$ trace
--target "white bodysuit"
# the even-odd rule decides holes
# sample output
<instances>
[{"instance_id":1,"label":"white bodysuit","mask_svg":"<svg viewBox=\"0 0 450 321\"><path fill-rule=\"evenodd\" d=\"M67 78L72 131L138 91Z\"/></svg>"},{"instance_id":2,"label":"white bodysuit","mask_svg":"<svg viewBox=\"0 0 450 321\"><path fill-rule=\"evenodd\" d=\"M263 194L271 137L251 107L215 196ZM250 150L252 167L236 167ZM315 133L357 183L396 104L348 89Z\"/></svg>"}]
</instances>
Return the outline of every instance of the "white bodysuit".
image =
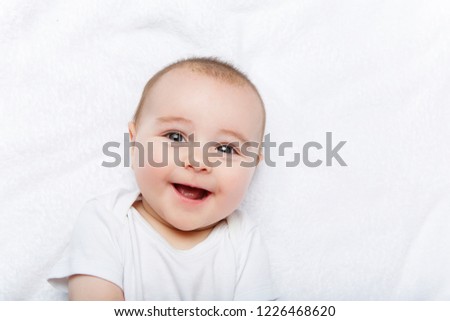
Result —
<instances>
[{"instance_id":1,"label":"white bodysuit","mask_svg":"<svg viewBox=\"0 0 450 321\"><path fill-rule=\"evenodd\" d=\"M277 296L272 285L268 257L257 227L239 209L214 228L205 240L188 250L179 250L172 247L140 214L132 205L140 194L133 176L123 188L91 200L83 208L76 223L70 243L48 277L48 281L55 287L67 292L68 277L77 274L92 275L112 282L123 289L125 300L275 300Z\"/></svg>"}]
</instances>

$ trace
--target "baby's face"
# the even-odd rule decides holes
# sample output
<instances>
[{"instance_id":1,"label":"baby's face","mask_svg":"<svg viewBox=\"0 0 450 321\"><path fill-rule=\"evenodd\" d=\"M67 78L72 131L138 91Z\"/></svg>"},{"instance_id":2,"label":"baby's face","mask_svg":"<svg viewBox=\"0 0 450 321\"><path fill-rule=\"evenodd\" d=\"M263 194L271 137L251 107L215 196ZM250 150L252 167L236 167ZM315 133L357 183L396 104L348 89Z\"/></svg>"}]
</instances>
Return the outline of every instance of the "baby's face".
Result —
<instances>
[{"instance_id":1,"label":"baby's face","mask_svg":"<svg viewBox=\"0 0 450 321\"><path fill-rule=\"evenodd\" d=\"M143 166L139 166L139 156L137 147L133 149L132 157L133 167L143 198L144 207L170 226L183 231L200 230L211 226L231 214L241 203L250 183L256 167L243 167L240 162L250 163L254 158L244 154L241 148L242 144L248 141L260 143L263 118L262 106L256 93L248 86L237 86L185 68L177 68L162 76L147 95L143 111L135 133L134 124L130 123L131 139L143 145L145 153ZM190 148L171 146L172 142L188 142L190 140L201 144ZM162 163L165 157L168 165L162 166L153 166L157 163ZM237 143L236 149L225 146L230 143ZM258 150L256 146L248 150L256 154ZM218 161L222 164L213 166L210 164ZM153 149L149 154L149 142ZM149 156L154 163L149 165ZM206 143L210 148L204 150ZM208 157L206 150L213 156ZM169 147L164 150L164 143Z\"/></svg>"}]
</instances>

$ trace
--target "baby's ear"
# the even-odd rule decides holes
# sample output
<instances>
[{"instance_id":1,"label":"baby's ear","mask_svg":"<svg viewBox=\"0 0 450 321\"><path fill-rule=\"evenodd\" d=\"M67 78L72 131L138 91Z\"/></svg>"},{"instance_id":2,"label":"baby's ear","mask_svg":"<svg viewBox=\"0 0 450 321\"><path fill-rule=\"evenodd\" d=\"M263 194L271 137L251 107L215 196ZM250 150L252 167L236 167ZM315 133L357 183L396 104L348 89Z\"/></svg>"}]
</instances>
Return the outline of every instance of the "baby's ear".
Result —
<instances>
[{"instance_id":1,"label":"baby's ear","mask_svg":"<svg viewBox=\"0 0 450 321\"><path fill-rule=\"evenodd\" d=\"M257 167L261 162L262 161L264 160L263 151L263 144L264 143L260 142L257 147L258 149L257 159L255 159L256 163L255 167Z\"/></svg>"},{"instance_id":2,"label":"baby's ear","mask_svg":"<svg viewBox=\"0 0 450 321\"><path fill-rule=\"evenodd\" d=\"M134 141L135 139L136 133L136 129L134 121L130 121L128 124L128 128L129 132L130 141Z\"/></svg>"},{"instance_id":3,"label":"baby's ear","mask_svg":"<svg viewBox=\"0 0 450 321\"><path fill-rule=\"evenodd\" d=\"M258 156L258 160L257 165L259 165L264 159L264 157L262 151L261 151Z\"/></svg>"},{"instance_id":4,"label":"baby's ear","mask_svg":"<svg viewBox=\"0 0 450 321\"><path fill-rule=\"evenodd\" d=\"M136 138L136 129L135 124L132 120L128 123L129 137L130 142L134 142ZM134 159L133 146L132 144L129 148L129 152L131 155L131 167L134 171Z\"/></svg>"}]
</instances>

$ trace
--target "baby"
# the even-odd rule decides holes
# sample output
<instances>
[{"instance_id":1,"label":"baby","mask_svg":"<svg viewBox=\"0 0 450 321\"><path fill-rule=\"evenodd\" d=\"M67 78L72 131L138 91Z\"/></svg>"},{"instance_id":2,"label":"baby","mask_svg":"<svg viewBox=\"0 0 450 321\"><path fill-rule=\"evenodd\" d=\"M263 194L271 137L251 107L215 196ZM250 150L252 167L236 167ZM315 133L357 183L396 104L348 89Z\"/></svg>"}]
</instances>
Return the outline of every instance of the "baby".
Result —
<instances>
[{"instance_id":1,"label":"baby","mask_svg":"<svg viewBox=\"0 0 450 321\"><path fill-rule=\"evenodd\" d=\"M146 85L133 120L129 124L132 170L122 186L115 191L89 201L82 210L74 229L72 239L62 258L54 267L48 280L53 286L68 291L70 300L273 300L277 298L272 285L268 257L257 226L238 208L246 193L258 163L262 160L261 143L265 126L265 112L262 100L256 88L246 76L229 64L214 58L191 58L171 64L154 75Z\"/></svg>"}]
</instances>

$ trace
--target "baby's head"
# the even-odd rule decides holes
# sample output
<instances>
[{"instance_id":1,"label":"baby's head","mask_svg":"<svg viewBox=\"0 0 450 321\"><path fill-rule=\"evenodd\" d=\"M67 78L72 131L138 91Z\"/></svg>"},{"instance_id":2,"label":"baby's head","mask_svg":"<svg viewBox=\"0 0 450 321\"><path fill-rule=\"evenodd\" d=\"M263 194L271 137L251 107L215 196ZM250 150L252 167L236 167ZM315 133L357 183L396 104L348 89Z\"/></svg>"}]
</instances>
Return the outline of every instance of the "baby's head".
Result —
<instances>
[{"instance_id":1,"label":"baby's head","mask_svg":"<svg viewBox=\"0 0 450 321\"><path fill-rule=\"evenodd\" d=\"M132 148L132 165L142 196L143 205L145 209L171 227L184 231L191 231L209 228L232 213L239 205L243 199L253 176L257 165L261 159L261 143L265 126L265 112L262 100L255 86L240 72L229 64L211 58L194 58L180 61L168 66L153 76L146 85L133 120L129 124L130 140L141 146Z\"/></svg>"}]
</instances>

